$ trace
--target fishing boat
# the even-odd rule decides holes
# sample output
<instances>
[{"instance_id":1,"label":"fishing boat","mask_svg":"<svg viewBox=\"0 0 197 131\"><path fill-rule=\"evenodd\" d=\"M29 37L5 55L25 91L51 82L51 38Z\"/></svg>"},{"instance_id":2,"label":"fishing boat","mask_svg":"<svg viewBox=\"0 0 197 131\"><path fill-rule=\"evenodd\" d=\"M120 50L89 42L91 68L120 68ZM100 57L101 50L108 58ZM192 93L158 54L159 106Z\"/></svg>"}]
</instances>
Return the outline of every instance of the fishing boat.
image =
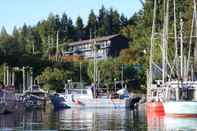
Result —
<instances>
[{"instance_id":1,"label":"fishing boat","mask_svg":"<svg viewBox=\"0 0 197 131\"><path fill-rule=\"evenodd\" d=\"M180 42L180 49L177 51L180 52L180 59L178 63L180 66L176 69L178 73L177 74L178 78L166 80L164 87L165 87L165 101L163 102L165 113L166 115L178 117L197 117L197 80L195 77L194 68L195 62L192 62L192 58L193 60L196 56L195 55L195 51L194 49L194 54L192 56L192 43L196 48L196 44L197 38L196 40L197 32L197 24L196 17L197 19L196 6L196 1L194 0L193 3L193 17L191 25L191 29L188 43L189 47L188 47L183 43L184 39L183 32L184 22L181 18L180 21L180 38L179 36ZM184 49L189 48L186 50Z\"/></svg>"},{"instance_id":2,"label":"fishing boat","mask_svg":"<svg viewBox=\"0 0 197 131\"><path fill-rule=\"evenodd\" d=\"M46 105L47 95L47 94L44 90L40 89L38 85L33 85L31 89L24 92L24 94L20 97L22 97L21 100L22 98L22 103L26 109L44 109Z\"/></svg>"},{"instance_id":3,"label":"fishing boat","mask_svg":"<svg viewBox=\"0 0 197 131\"><path fill-rule=\"evenodd\" d=\"M156 43L155 38L156 40L156 35L154 34L157 34L156 29L156 24L157 8L157 0L154 0L154 4L153 17L152 29L150 45L151 45L150 48L149 66L149 68L147 71L147 95L146 110L147 114L160 115L164 115L164 109L162 101L163 100L162 95L163 97L163 84L162 80L155 80L154 74L158 73L158 69L160 73L161 72L162 68L155 63L157 62L154 62L155 49L154 48Z\"/></svg>"},{"instance_id":4,"label":"fishing boat","mask_svg":"<svg viewBox=\"0 0 197 131\"><path fill-rule=\"evenodd\" d=\"M147 81L148 87L147 95L148 101L148 110L159 111L163 107L165 115L172 116L190 117L197 116L197 81L195 75L194 67L195 63L193 60L196 56L195 55L195 50L193 50L194 54L192 56L192 46L196 47L197 26L197 22L196 20L197 16L196 9L196 1L194 0L194 4L193 19L191 25L190 37L184 36L184 22L182 18L180 18L180 23L179 27L180 31L178 36L177 30L176 9L176 2L177 1L173 0L173 6L174 22L173 27L174 25L173 35L175 36L169 36L169 19L170 9L169 11L170 4L169 0L164 0L165 6L163 25L163 29L161 37L161 51L162 65L157 64L153 61L154 55L155 39L156 31L155 33L156 27L155 28L156 23L155 20L156 18L157 0L154 0L154 12L153 19L154 17L153 23L151 40L150 59L150 64L149 71L147 76L149 76ZM170 43L169 39L174 39L170 42L174 41L174 51L173 56L171 60L169 56L169 50L168 50ZM154 69L157 68L160 72L160 76L161 80L155 80L153 76L155 74ZM189 38L188 44L184 44L184 39Z\"/></svg>"},{"instance_id":5,"label":"fishing boat","mask_svg":"<svg viewBox=\"0 0 197 131\"><path fill-rule=\"evenodd\" d=\"M51 96L51 100L54 106L54 107L71 108L129 108L133 106L139 102L140 101L140 97L130 97L128 92L126 88L120 89L119 91L109 94L105 93L107 92L100 89L96 91L96 93L93 91L95 90L93 86L87 86L83 88L65 88L65 93L61 94L60 93L58 94L56 93L55 95Z\"/></svg>"},{"instance_id":6,"label":"fishing boat","mask_svg":"<svg viewBox=\"0 0 197 131\"><path fill-rule=\"evenodd\" d=\"M5 89L0 89L0 114L11 113L15 111L17 106L16 105L17 100L15 94L14 90L11 88L6 87Z\"/></svg>"}]
</instances>

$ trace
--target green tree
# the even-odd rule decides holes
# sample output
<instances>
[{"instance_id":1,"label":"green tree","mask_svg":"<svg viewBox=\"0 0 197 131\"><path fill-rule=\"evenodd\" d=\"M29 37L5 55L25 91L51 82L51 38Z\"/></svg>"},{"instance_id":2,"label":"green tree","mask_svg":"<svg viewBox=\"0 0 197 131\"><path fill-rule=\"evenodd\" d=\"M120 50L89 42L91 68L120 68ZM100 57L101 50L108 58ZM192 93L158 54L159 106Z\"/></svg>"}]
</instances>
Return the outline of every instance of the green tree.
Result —
<instances>
[{"instance_id":1,"label":"green tree","mask_svg":"<svg viewBox=\"0 0 197 131\"><path fill-rule=\"evenodd\" d=\"M49 90L55 90L59 92L64 90L64 85L67 80L72 78L72 72L63 70L64 69L52 68L49 67L45 69L41 74L42 75L37 76L37 78L36 79L42 84L44 89Z\"/></svg>"},{"instance_id":2,"label":"green tree","mask_svg":"<svg viewBox=\"0 0 197 131\"><path fill-rule=\"evenodd\" d=\"M7 56L14 55L18 56L18 55L22 54L22 52L21 48L16 39L11 36L6 36L8 37L0 37L0 52L1 56Z\"/></svg>"},{"instance_id":3,"label":"green tree","mask_svg":"<svg viewBox=\"0 0 197 131\"><path fill-rule=\"evenodd\" d=\"M120 19L120 21L121 25L120 23L121 27L124 27L128 25L128 20L126 16L123 15L125 14L121 14Z\"/></svg>"},{"instance_id":4,"label":"green tree","mask_svg":"<svg viewBox=\"0 0 197 131\"><path fill-rule=\"evenodd\" d=\"M115 59L108 59L110 60L106 60L98 61L97 66L98 72L98 76L100 81L102 85L106 84L112 87L114 83L114 79L117 78L115 79L120 79L120 75L121 73L120 69L120 65L118 61ZM93 81L94 71L94 66L93 62L90 62L88 66L88 75L91 80L92 81Z\"/></svg>"},{"instance_id":5,"label":"green tree","mask_svg":"<svg viewBox=\"0 0 197 131\"><path fill-rule=\"evenodd\" d=\"M90 31L92 33L96 32L97 28L97 24L98 24L96 15L95 14L93 10L91 10L89 15L87 24L86 29L86 38L89 38L90 36Z\"/></svg>"},{"instance_id":6,"label":"green tree","mask_svg":"<svg viewBox=\"0 0 197 131\"><path fill-rule=\"evenodd\" d=\"M119 33L120 29L121 22L120 19L120 15L117 10L114 10L113 12L112 8L110 12L111 18L111 24L112 22L111 27L112 31L111 34L115 34Z\"/></svg>"},{"instance_id":7,"label":"green tree","mask_svg":"<svg viewBox=\"0 0 197 131\"><path fill-rule=\"evenodd\" d=\"M0 36L1 34L1 37L8 37L8 34L4 26L1 28Z\"/></svg>"},{"instance_id":8,"label":"green tree","mask_svg":"<svg viewBox=\"0 0 197 131\"><path fill-rule=\"evenodd\" d=\"M76 22L76 29L75 27L76 31L76 36L78 40L82 40L84 37L84 26L82 18L78 16Z\"/></svg>"}]
</instances>

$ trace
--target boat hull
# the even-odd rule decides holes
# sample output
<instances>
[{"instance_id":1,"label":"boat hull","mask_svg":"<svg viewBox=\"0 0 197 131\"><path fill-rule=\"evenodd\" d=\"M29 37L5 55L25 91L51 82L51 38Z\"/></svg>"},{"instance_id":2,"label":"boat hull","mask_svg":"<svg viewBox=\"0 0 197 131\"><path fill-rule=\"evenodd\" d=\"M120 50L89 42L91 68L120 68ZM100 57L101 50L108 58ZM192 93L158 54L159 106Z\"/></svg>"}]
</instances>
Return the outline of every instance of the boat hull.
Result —
<instances>
[{"instance_id":1,"label":"boat hull","mask_svg":"<svg viewBox=\"0 0 197 131\"><path fill-rule=\"evenodd\" d=\"M88 99L90 98L76 98L74 99L69 96L59 95L60 94L56 94L50 97L51 101L55 109L56 108L135 108L138 103L139 103L140 99L141 98L136 97L136 98L116 99L102 98Z\"/></svg>"},{"instance_id":2,"label":"boat hull","mask_svg":"<svg viewBox=\"0 0 197 131\"><path fill-rule=\"evenodd\" d=\"M63 109L70 108L66 103L64 97L57 94L53 95L51 95L50 98L53 105L55 109Z\"/></svg>"},{"instance_id":3,"label":"boat hull","mask_svg":"<svg viewBox=\"0 0 197 131\"><path fill-rule=\"evenodd\" d=\"M147 102L146 105L146 110L147 114L156 115L164 115L165 114L164 111L164 107L162 102Z\"/></svg>"},{"instance_id":4,"label":"boat hull","mask_svg":"<svg viewBox=\"0 0 197 131\"><path fill-rule=\"evenodd\" d=\"M165 112L166 115L170 116L185 117L197 117L197 102L193 101L172 101L168 102L165 102L163 103Z\"/></svg>"},{"instance_id":5,"label":"boat hull","mask_svg":"<svg viewBox=\"0 0 197 131\"><path fill-rule=\"evenodd\" d=\"M66 103L69 107L74 108L78 107L81 108L130 108L131 104L130 106L130 100L128 99L105 99L100 98L96 99L78 99L73 101L71 100L67 100Z\"/></svg>"}]
</instances>

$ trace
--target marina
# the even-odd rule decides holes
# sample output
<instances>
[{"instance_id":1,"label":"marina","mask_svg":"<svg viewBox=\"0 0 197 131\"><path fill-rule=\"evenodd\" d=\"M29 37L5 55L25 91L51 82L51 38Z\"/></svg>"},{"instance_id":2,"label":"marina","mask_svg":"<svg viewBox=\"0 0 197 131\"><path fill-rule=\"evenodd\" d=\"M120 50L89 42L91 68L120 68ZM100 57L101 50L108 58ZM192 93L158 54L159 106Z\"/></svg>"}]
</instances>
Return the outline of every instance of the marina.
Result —
<instances>
[{"instance_id":1,"label":"marina","mask_svg":"<svg viewBox=\"0 0 197 131\"><path fill-rule=\"evenodd\" d=\"M197 130L197 0L186 1L182 0L139 0L111 1L95 0L90 2L80 0L71 2L63 1L52 2L52 1L43 2L39 1L30 1L27 3L22 0L14 4L8 1L1 2L6 8L0 8L0 17L1 17L0 26L0 131L95 131L189 131ZM7 15L1 13L6 11L11 13ZM11 5L17 5L14 9Z\"/></svg>"}]
</instances>

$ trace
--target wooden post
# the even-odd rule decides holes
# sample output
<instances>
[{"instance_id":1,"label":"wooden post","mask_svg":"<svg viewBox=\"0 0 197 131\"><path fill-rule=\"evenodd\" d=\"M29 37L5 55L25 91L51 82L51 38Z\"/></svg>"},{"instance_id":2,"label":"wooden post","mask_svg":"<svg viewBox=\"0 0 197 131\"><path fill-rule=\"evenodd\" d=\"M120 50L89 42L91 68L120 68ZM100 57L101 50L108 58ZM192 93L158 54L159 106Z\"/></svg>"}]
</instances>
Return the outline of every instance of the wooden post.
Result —
<instances>
[{"instance_id":1,"label":"wooden post","mask_svg":"<svg viewBox=\"0 0 197 131\"><path fill-rule=\"evenodd\" d=\"M24 66L22 70L23 76L23 93L24 93L26 89L25 88L25 83L26 85L25 78L25 68Z\"/></svg>"},{"instance_id":2,"label":"wooden post","mask_svg":"<svg viewBox=\"0 0 197 131\"><path fill-rule=\"evenodd\" d=\"M15 72L12 70L11 74L12 72L12 86L14 86L15 80Z\"/></svg>"},{"instance_id":3,"label":"wooden post","mask_svg":"<svg viewBox=\"0 0 197 131\"><path fill-rule=\"evenodd\" d=\"M26 70L25 75L26 73L26 78L25 76L26 80L26 86L27 90L30 90L30 74L29 70Z\"/></svg>"},{"instance_id":4,"label":"wooden post","mask_svg":"<svg viewBox=\"0 0 197 131\"><path fill-rule=\"evenodd\" d=\"M6 72L7 76L6 74L7 80L6 81L6 85L9 85L9 68L10 67L6 66Z\"/></svg>"},{"instance_id":5,"label":"wooden post","mask_svg":"<svg viewBox=\"0 0 197 131\"><path fill-rule=\"evenodd\" d=\"M32 90L33 82L33 72L31 67L30 69L30 90Z\"/></svg>"},{"instance_id":6,"label":"wooden post","mask_svg":"<svg viewBox=\"0 0 197 131\"><path fill-rule=\"evenodd\" d=\"M6 77L6 71L7 67L6 69L6 64L4 64L4 79L3 83L5 86L7 82L6 79L7 75Z\"/></svg>"}]
</instances>

